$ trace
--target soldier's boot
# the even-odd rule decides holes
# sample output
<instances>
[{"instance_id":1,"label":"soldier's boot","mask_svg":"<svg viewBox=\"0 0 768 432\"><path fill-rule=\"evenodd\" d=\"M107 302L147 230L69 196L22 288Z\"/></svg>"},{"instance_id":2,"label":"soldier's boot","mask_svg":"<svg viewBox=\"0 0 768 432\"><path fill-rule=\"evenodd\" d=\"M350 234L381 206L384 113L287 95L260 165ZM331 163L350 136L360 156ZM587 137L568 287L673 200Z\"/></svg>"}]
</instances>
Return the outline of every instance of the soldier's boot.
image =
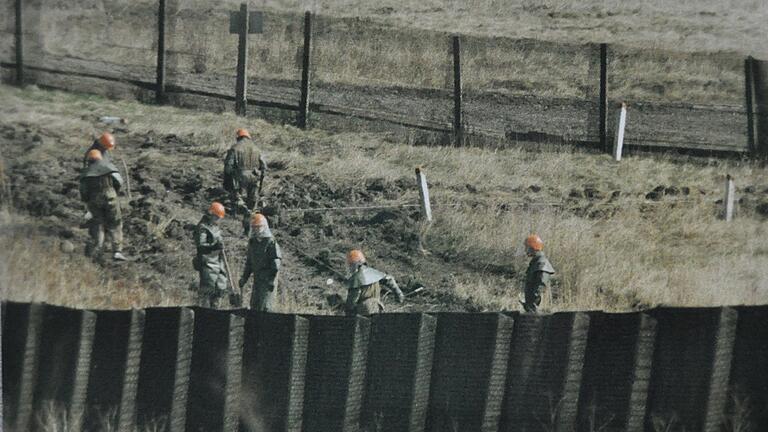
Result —
<instances>
[{"instance_id":1,"label":"soldier's boot","mask_svg":"<svg viewBox=\"0 0 768 432\"><path fill-rule=\"evenodd\" d=\"M103 224L92 223L89 227L89 234L91 239L89 243L86 247L86 255L90 257L94 257L101 253L103 246L105 234Z\"/></svg>"},{"instance_id":2,"label":"soldier's boot","mask_svg":"<svg viewBox=\"0 0 768 432\"><path fill-rule=\"evenodd\" d=\"M526 293L525 299L525 303L523 304L525 312L536 313L537 309L541 302L541 297L539 293Z\"/></svg>"}]
</instances>

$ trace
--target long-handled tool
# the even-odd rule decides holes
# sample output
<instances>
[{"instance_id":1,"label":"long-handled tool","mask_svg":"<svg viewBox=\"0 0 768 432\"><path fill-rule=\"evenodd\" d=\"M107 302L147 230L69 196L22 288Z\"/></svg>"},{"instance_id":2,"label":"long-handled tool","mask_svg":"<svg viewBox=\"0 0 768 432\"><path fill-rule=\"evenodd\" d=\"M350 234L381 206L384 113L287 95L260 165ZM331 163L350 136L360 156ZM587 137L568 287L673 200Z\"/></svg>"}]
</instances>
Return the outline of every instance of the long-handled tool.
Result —
<instances>
[{"instance_id":1,"label":"long-handled tool","mask_svg":"<svg viewBox=\"0 0 768 432\"><path fill-rule=\"evenodd\" d=\"M130 172L124 159L121 157L120 159L122 164L124 168L125 174L126 186L127 194L129 201L132 201L131 185L130 180Z\"/></svg>"},{"instance_id":2,"label":"long-handled tool","mask_svg":"<svg viewBox=\"0 0 768 432\"><path fill-rule=\"evenodd\" d=\"M229 301L236 306L242 306L242 299L243 295L242 288L238 286L233 277L232 271L228 261L226 252L224 247L221 248L222 256L229 281L232 288L232 292L233 296Z\"/></svg>"}]
</instances>

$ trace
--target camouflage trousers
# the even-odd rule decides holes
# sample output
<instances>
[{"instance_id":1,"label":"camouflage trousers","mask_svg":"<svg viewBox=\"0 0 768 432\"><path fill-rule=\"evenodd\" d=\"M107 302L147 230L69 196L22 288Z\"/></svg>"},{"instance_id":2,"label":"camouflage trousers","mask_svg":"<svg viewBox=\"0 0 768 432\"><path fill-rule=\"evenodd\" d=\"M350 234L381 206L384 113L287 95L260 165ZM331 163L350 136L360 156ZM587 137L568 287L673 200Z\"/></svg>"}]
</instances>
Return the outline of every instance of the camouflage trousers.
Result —
<instances>
[{"instance_id":1,"label":"camouflage trousers","mask_svg":"<svg viewBox=\"0 0 768 432\"><path fill-rule=\"evenodd\" d=\"M123 240L122 225L122 218L120 206L117 198L102 200L95 200L87 203L88 210L91 212L92 216L89 227L89 234L91 238L91 243L89 247L89 252L95 252L102 249L105 239L105 235L109 236L113 252L121 252Z\"/></svg>"}]
</instances>

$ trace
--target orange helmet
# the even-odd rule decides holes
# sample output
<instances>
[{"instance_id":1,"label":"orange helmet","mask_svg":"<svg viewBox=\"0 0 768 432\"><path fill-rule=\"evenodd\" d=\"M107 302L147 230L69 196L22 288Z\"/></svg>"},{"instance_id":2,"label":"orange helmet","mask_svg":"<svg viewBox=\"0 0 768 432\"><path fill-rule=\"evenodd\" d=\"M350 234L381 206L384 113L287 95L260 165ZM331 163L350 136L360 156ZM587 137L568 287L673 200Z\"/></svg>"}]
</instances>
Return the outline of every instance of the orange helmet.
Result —
<instances>
[{"instance_id":1,"label":"orange helmet","mask_svg":"<svg viewBox=\"0 0 768 432\"><path fill-rule=\"evenodd\" d=\"M106 150L110 150L114 148L115 146L115 141L114 137L111 133L105 132L100 136L98 141L99 141L100 146Z\"/></svg>"},{"instance_id":2,"label":"orange helmet","mask_svg":"<svg viewBox=\"0 0 768 432\"><path fill-rule=\"evenodd\" d=\"M543 250L544 245L542 239L536 234L531 234L526 238L525 242L525 246L535 251L539 251Z\"/></svg>"},{"instance_id":3,"label":"orange helmet","mask_svg":"<svg viewBox=\"0 0 768 432\"><path fill-rule=\"evenodd\" d=\"M208 211L211 215L215 215L219 218L224 218L225 214L225 209L223 205L221 203L217 202L213 202L210 207Z\"/></svg>"},{"instance_id":4,"label":"orange helmet","mask_svg":"<svg viewBox=\"0 0 768 432\"><path fill-rule=\"evenodd\" d=\"M351 250L347 255L347 263L348 265L357 264L361 264L366 262L366 259L361 250L354 249L356 250Z\"/></svg>"},{"instance_id":5,"label":"orange helmet","mask_svg":"<svg viewBox=\"0 0 768 432\"><path fill-rule=\"evenodd\" d=\"M102 160L102 152L96 149L93 149L87 152L87 159L90 161L95 161Z\"/></svg>"},{"instance_id":6,"label":"orange helmet","mask_svg":"<svg viewBox=\"0 0 768 432\"><path fill-rule=\"evenodd\" d=\"M250 224L252 227L256 227L267 226L268 224L266 217L260 213L255 213L251 216L250 220Z\"/></svg>"},{"instance_id":7,"label":"orange helmet","mask_svg":"<svg viewBox=\"0 0 768 432\"><path fill-rule=\"evenodd\" d=\"M240 128L238 130L237 128L236 134L238 139L243 138L248 138L250 139L251 137L249 133L246 129Z\"/></svg>"}]
</instances>

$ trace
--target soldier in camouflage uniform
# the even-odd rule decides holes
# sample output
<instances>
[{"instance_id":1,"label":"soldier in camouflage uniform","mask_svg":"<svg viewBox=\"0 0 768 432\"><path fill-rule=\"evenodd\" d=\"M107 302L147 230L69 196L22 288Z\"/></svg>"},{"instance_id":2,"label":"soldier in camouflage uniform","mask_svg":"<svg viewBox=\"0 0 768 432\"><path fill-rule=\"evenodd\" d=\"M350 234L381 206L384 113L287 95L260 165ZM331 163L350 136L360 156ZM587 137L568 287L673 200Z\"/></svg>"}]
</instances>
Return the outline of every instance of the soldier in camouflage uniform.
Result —
<instances>
[{"instance_id":1,"label":"soldier in camouflage uniform","mask_svg":"<svg viewBox=\"0 0 768 432\"><path fill-rule=\"evenodd\" d=\"M79 187L81 199L85 202L92 217L89 224L89 233L92 239L87 249L88 255L95 255L101 251L105 237L105 232L109 234L112 246L113 259L122 261L126 259L121 250L123 237L122 232L122 221L120 204L117 197L122 185L123 180L115 166L109 161L104 159L101 151L93 149L87 153L88 166L83 169L80 176L80 183Z\"/></svg>"},{"instance_id":2,"label":"soldier in camouflage uniform","mask_svg":"<svg viewBox=\"0 0 768 432\"><path fill-rule=\"evenodd\" d=\"M88 154L93 150L97 150L101 155L103 161L111 163L111 155L110 151L115 148L115 139L111 133L105 132L96 140L92 144L88 149L85 154L83 161L83 167L85 168L89 165Z\"/></svg>"},{"instance_id":3,"label":"soldier in camouflage uniform","mask_svg":"<svg viewBox=\"0 0 768 432\"><path fill-rule=\"evenodd\" d=\"M346 314L351 315L369 315L379 313L384 309L380 299L380 293L382 286L395 294L399 303L404 302L404 295L393 277L380 271L368 266L364 254L359 250L351 250L347 256L347 263L349 267L350 275L346 282L348 291L346 302Z\"/></svg>"},{"instance_id":4,"label":"soldier in camouflage uniform","mask_svg":"<svg viewBox=\"0 0 768 432\"><path fill-rule=\"evenodd\" d=\"M281 265L282 255L280 247L274 238L269 227L267 219L261 213L254 213L249 222L253 233L248 243L247 256L243 274L239 281L239 286L244 287L251 275L253 275L253 287L250 304L251 310L262 312L270 312L274 310L276 291L278 284L278 276Z\"/></svg>"},{"instance_id":5,"label":"soldier in camouflage uniform","mask_svg":"<svg viewBox=\"0 0 768 432\"><path fill-rule=\"evenodd\" d=\"M248 131L244 129L237 129L237 142L226 153L224 164L224 188L230 195L232 209L244 214L243 222L244 234L249 237L250 233L249 215L255 208L257 204L257 195L260 191L260 182L267 169L266 162L254 144Z\"/></svg>"},{"instance_id":6,"label":"soldier in camouflage uniform","mask_svg":"<svg viewBox=\"0 0 768 432\"><path fill-rule=\"evenodd\" d=\"M228 292L228 276L226 272L223 255L223 238L218 224L225 215L224 205L214 201L206 214L202 217L195 230L195 238L196 254L194 265L200 276L199 294L204 307L215 307L219 298Z\"/></svg>"},{"instance_id":7,"label":"soldier in camouflage uniform","mask_svg":"<svg viewBox=\"0 0 768 432\"><path fill-rule=\"evenodd\" d=\"M556 272L543 251L543 242L538 235L532 234L526 238L524 243L527 255L532 258L526 272L526 279L524 289L525 301L523 304L525 311L535 313L541 302L541 291L548 288L550 277Z\"/></svg>"}]
</instances>

